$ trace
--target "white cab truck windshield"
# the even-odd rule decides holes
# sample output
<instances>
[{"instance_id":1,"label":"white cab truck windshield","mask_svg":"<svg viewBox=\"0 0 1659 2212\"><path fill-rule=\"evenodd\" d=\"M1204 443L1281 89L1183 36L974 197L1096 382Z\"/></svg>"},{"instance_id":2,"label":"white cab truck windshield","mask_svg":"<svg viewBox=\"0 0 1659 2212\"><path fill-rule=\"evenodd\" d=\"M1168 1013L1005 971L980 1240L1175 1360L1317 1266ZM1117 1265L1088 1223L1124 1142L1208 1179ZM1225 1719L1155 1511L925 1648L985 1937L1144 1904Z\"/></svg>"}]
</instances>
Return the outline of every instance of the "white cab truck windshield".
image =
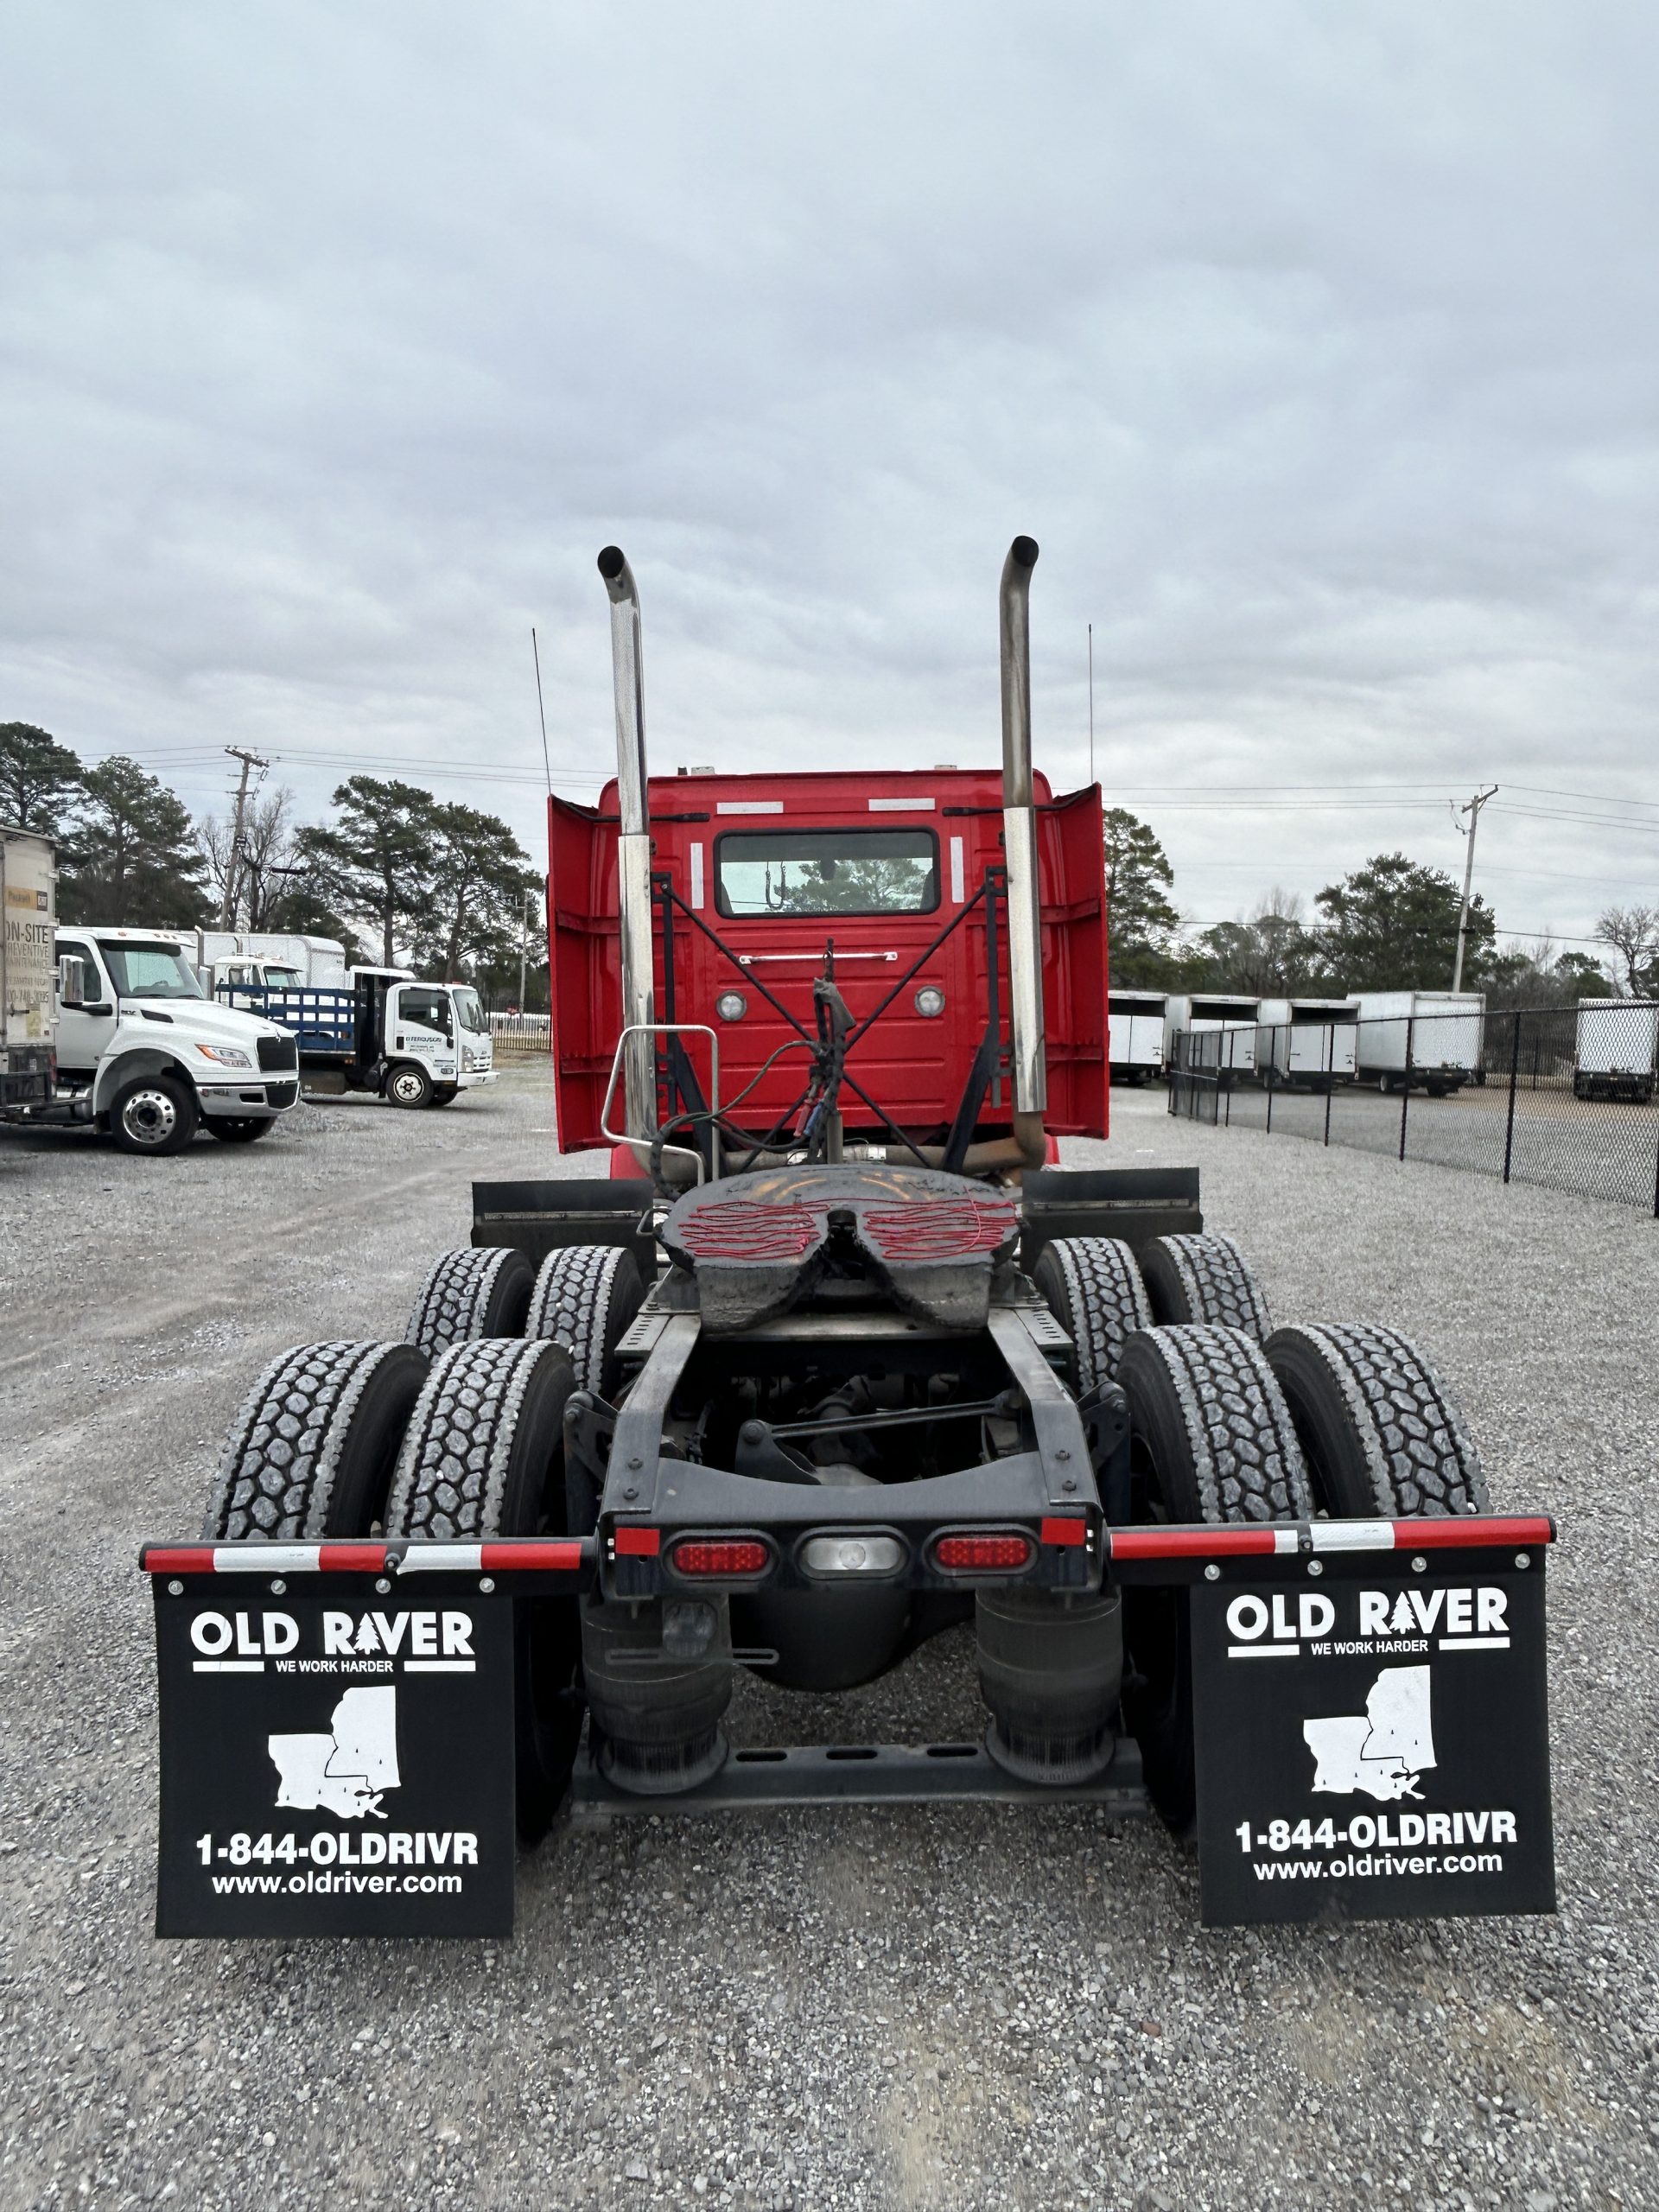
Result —
<instances>
[{"instance_id":1,"label":"white cab truck windshield","mask_svg":"<svg viewBox=\"0 0 1659 2212\"><path fill-rule=\"evenodd\" d=\"M202 1000L206 995L193 968L176 947L159 943L147 944L100 938L96 941L118 998Z\"/></svg>"},{"instance_id":2,"label":"white cab truck windshield","mask_svg":"<svg viewBox=\"0 0 1659 2212\"><path fill-rule=\"evenodd\" d=\"M468 987L454 988L453 995L458 1020L462 1029L475 1033L488 1033L488 1020L476 991Z\"/></svg>"}]
</instances>

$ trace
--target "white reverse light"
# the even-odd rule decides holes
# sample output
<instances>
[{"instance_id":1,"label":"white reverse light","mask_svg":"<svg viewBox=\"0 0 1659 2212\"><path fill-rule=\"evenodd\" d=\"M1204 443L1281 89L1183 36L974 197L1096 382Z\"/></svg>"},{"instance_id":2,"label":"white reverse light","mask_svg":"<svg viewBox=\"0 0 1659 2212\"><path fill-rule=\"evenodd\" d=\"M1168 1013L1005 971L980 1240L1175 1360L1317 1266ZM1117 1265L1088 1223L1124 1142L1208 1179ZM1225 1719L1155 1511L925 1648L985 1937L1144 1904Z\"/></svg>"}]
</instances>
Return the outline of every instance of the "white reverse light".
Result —
<instances>
[{"instance_id":1,"label":"white reverse light","mask_svg":"<svg viewBox=\"0 0 1659 2212\"><path fill-rule=\"evenodd\" d=\"M924 985L916 991L913 1002L917 1012L925 1018L937 1018L944 1013L946 1002L944 992L936 986Z\"/></svg>"},{"instance_id":2,"label":"white reverse light","mask_svg":"<svg viewBox=\"0 0 1659 2212\"><path fill-rule=\"evenodd\" d=\"M884 1575L894 1573L905 1564L904 1546L893 1536L877 1534L862 1534L855 1535L816 1536L806 1541L799 1556L803 1571L815 1576L852 1574Z\"/></svg>"},{"instance_id":3,"label":"white reverse light","mask_svg":"<svg viewBox=\"0 0 1659 2212\"><path fill-rule=\"evenodd\" d=\"M721 995L716 1000L716 1011L721 1019L727 1021L735 1021L744 1017L747 1013L747 998L741 992L729 991Z\"/></svg>"}]
</instances>

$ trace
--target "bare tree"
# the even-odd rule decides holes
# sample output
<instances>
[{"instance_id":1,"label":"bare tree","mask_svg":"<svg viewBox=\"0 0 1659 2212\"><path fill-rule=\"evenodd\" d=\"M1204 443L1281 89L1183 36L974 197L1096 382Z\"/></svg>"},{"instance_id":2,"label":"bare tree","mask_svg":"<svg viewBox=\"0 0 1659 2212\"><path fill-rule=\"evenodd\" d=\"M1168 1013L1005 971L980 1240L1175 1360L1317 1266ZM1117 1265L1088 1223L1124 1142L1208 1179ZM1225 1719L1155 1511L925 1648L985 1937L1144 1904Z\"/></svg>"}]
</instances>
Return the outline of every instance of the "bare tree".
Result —
<instances>
[{"instance_id":1,"label":"bare tree","mask_svg":"<svg viewBox=\"0 0 1659 2212\"><path fill-rule=\"evenodd\" d=\"M293 792L281 786L248 806L245 820L242 849L236 882L230 886L232 926L257 931L269 926L271 912L283 899L294 860L292 832ZM197 835L216 897L223 906L233 857L233 823L210 814L197 823Z\"/></svg>"},{"instance_id":2,"label":"bare tree","mask_svg":"<svg viewBox=\"0 0 1659 2212\"><path fill-rule=\"evenodd\" d=\"M1659 991L1659 906L1637 906L1628 907L1611 906L1599 916L1593 931L1597 940L1607 945L1624 965L1629 994L1633 997L1649 995Z\"/></svg>"}]
</instances>

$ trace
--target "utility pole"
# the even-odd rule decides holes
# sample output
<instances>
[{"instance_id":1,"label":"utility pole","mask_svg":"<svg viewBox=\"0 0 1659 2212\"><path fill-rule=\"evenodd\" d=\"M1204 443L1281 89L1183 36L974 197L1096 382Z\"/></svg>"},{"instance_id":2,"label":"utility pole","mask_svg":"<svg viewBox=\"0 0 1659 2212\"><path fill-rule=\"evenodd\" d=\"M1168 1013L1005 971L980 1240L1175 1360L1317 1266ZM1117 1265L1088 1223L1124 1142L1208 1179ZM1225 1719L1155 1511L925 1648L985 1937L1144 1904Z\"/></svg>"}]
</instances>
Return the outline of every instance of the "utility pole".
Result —
<instances>
[{"instance_id":1,"label":"utility pole","mask_svg":"<svg viewBox=\"0 0 1659 2212\"><path fill-rule=\"evenodd\" d=\"M226 755L241 762L240 773L236 795L232 849L226 874L219 920L221 929L232 928L235 920L245 839L245 817L250 768L257 767L263 773L270 764L253 752L232 747L225 747Z\"/></svg>"},{"instance_id":2,"label":"utility pole","mask_svg":"<svg viewBox=\"0 0 1659 2212\"><path fill-rule=\"evenodd\" d=\"M521 1018L526 1011L525 1001L527 949L531 890L527 887L524 889L521 914L521 938L519 988L518 1007Z\"/></svg>"},{"instance_id":3,"label":"utility pole","mask_svg":"<svg viewBox=\"0 0 1659 2212\"><path fill-rule=\"evenodd\" d=\"M1471 897L1476 836L1480 810L1495 795L1499 787L1493 785L1484 791L1477 791L1470 801L1464 804L1456 811L1469 817L1467 830L1463 832L1466 838L1465 868L1459 917L1452 989L1454 993L1460 990L1465 954L1466 931Z\"/></svg>"}]
</instances>

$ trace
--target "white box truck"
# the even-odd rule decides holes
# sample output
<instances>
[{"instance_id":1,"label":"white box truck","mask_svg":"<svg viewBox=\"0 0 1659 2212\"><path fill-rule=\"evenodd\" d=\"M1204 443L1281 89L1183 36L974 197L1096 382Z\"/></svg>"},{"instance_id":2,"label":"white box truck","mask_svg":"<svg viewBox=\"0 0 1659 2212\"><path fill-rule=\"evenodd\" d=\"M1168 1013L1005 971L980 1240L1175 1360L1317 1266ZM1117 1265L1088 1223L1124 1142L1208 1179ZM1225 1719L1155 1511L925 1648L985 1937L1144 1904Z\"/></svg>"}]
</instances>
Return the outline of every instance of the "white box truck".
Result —
<instances>
[{"instance_id":1,"label":"white box truck","mask_svg":"<svg viewBox=\"0 0 1659 2212\"><path fill-rule=\"evenodd\" d=\"M1355 1071L1359 1080L1376 1081L1384 1092L1421 1086L1435 1098L1452 1095L1465 1084L1479 1080L1484 1039L1484 994L1427 990L1401 990L1350 994L1359 1017Z\"/></svg>"},{"instance_id":2,"label":"white box truck","mask_svg":"<svg viewBox=\"0 0 1659 2212\"><path fill-rule=\"evenodd\" d=\"M0 914L4 919L0 938L0 1111L29 1111L49 1103L54 1088L56 1018L54 950L56 870L51 842L33 833L0 825Z\"/></svg>"},{"instance_id":3,"label":"white box truck","mask_svg":"<svg viewBox=\"0 0 1659 2212\"><path fill-rule=\"evenodd\" d=\"M194 945L194 963L210 995L217 995L225 984L272 988L342 985L349 979L345 948L340 941L302 933L200 929L182 935L180 941Z\"/></svg>"},{"instance_id":4,"label":"white box truck","mask_svg":"<svg viewBox=\"0 0 1659 2212\"><path fill-rule=\"evenodd\" d=\"M1172 1061L1173 1036L1181 1032L1213 1040L1189 1047L1188 1066L1243 1075L1255 1073L1259 1000L1228 995L1200 994L1169 996L1165 1004L1165 1064Z\"/></svg>"},{"instance_id":5,"label":"white box truck","mask_svg":"<svg viewBox=\"0 0 1659 2212\"><path fill-rule=\"evenodd\" d=\"M1261 1001L1256 1047L1257 1073L1280 1084L1325 1090L1354 1078L1358 1016L1357 1007L1346 1000L1282 997Z\"/></svg>"},{"instance_id":6,"label":"white box truck","mask_svg":"<svg viewBox=\"0 0 1659 2212\"><path fill-rule=\"evenodd\" d=\"M1166 994L1150 991L1111 989L1109 994L1109 1058L1110 1078L1114 1084L1137 1085L1161 1077L1164 1065Z\"/></svg>"},{"instance_id":7,"label":"white box truck","mask_svg":"<svg viewBox=\"0 0 1659 2212\"><path fill-rule=\"evenodd\" d=\"M1578 1001L1573 1095L1580 1098L1626 1099L1645 1103L1654 1098L1656 1054L1659 1047L1659 1000L1596 999Z\"/></svg>"}]
</instances>

